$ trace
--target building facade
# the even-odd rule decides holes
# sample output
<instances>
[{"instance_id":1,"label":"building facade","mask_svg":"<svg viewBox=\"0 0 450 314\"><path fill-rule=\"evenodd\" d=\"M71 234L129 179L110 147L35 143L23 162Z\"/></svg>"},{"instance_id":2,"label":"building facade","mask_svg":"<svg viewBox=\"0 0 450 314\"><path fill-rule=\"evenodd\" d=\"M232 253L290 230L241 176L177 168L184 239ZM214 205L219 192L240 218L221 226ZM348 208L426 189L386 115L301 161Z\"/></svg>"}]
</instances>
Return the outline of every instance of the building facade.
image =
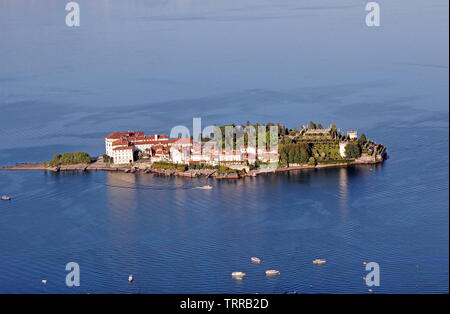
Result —
<instances>
[{"instance_id":1,"label":"building facade","mask_svg":"<svg viewBox=\"0 0 450 314\"><path fill-rule=\"evenodd\" d=\"M147 136L142 131L129 131L125 132L114 132L105 137L105 151L108 156L112 158L114 164L127 164L135 162L139 158L145 159L151 162L169 162L182 164L199 163L211 165L215 166L220 165L241 165L254 164L257 160L266 163L278 162L279 157L277 148L267 149L243 146L235 150L220 149L217 145L209 143L194 143L192 139L184 138L170 139L166 136L160 135Z\"/></svg>"}]
</instances>

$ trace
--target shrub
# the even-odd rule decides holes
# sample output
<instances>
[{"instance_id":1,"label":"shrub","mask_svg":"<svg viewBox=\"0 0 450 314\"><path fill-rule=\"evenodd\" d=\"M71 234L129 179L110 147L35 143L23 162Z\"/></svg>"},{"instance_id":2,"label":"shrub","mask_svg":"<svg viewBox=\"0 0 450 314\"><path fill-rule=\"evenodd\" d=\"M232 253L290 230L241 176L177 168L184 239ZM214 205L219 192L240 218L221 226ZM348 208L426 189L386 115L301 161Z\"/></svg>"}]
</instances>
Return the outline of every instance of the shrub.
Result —
<instances>
[{"instance_id":1,"label":"shrub","mask_svg":"<svg viewBox=\"0 0 450 314\"><path fill-rule=\"evenodd\" d=\"M104 154L103 155L103 162L108 163L112 163L113 161L113 157L108 156L110 155Z\"/></svg>"},{"instance_id":2,"label":"shrub","mask_svg":"<svg viewBox=\"0 0 450 314\"><path fill-rule=\"evenodd\" d=\"M92 161L90 156L86 153L82 152L73 152L75 153L54 154L53 158L49 163L50 167L55 167L61 165L66 165L84 163L89 163Z\"/></svg>"},{"instance_id":3,"label":"shrub","mask_svg":"<svg viewBox=\"0 0 450 314\"><path fill-rule=\"evenodd\" d=\"M177 165L176 168L177 170L182 171L186 171L188 167L185 165Z\"/></svg>"},{"instance_id":4,"label":"shrub","mask_svg":"<svg viewBox=\"0 0 450 314\"><path fill-rule=\"evenodd\" d=\"M317 163L316 159L314 157L310 157L308 161L308 164L312 166L315 166Z\"/></svg>"},{"instance_id":5,"label":"shrub","mask_svg":"<svg viewBox=\"0 0 450 314\"><path fill-rule=\"evenodd\" d=\"M239 173L238 172L236 169L234 169L224 166L220 166L217 168L217 172L220 174Z\"/></svg>"}]
</instances>

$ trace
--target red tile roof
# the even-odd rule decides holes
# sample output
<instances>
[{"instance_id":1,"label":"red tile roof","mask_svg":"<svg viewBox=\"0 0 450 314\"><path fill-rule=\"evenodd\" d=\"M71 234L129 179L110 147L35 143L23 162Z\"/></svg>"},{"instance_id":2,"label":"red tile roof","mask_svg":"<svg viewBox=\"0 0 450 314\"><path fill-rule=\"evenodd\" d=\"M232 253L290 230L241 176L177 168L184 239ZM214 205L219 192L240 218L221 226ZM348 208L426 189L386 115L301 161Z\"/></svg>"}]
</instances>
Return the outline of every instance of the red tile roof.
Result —
<instances>
[{"instance_id":1,"label":"red tile roof","mask_svg":"<svg viewBox=\"0 0 450 314\"><path fill-rule=\"evenodd\" d=\"M114 151L123 150L131 150L135 147L133 146L123 146L119 147L113 148Z\"/></svg>"},{"instance_id":2,"label":"red tile roof","mask_svg":"<svg viewBox=\"0 0 450 314\"><path fill-rule=\"evenodd\" d=\"M128 146L129 143L128 140L124 139L121 139L117 140L113 142L112 141L112 146L120 146L118 145L123 146Z\"/></svg>"},{"instance_id":3,"label":"red tile roof","mask_svg":"<svg viewBox=\"0 0 450 314\"><path fill-rule=\"evenodd\" d=\"M171 139L167 141L170 143L172 143L180 145L183 144L191 144L193 143L193 139L187 138L177 138L175 139Z\"/></svg>"},{"instance_id":4,"label":"red tile roof","mask_svg":"<svg viewBox=\"0 0 450 314\"><path fill-rule=\"evenodd\" d=\"M125 132L113 132L106 136L107 139L119 139L123 137L140 136L144 136L144 132L140 131L129 131Z\"/></svg>"}]
</instances>

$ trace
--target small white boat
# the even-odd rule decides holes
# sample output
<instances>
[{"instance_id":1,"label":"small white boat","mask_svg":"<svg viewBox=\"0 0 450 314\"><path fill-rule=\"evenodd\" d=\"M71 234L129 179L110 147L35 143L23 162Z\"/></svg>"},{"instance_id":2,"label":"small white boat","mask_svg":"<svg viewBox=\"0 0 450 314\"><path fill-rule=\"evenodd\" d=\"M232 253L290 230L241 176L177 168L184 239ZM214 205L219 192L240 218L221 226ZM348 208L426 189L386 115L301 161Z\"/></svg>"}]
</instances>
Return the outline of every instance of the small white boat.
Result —
<instances>
[{"instance_id":1,"label":"small white boat","mask_svg":"<svg viewBox=\"0 0 450 314\"><path fill-rule=\"evenodd\" d=\"M45 283L46 285L48 281L44 279L45 280L41 280L41 283L45 285Z\"/></svg>"},{"instance_id":2,"label":"small white boat","mask_svg":"<svg viewBox=\"0 0 450 314\"><path fill-rule=\"evenodd\" d=\"M280 271L276 270L266 270L265 274L268 276L273 276L280 275Z\"/></svg>"},{"instance_id":3,"label":"small white boat","mask_svg":"<svg viewBox=\"0 0 450 314\"><path fill-rule=\"evenodd\" d=\"M324 264L327 262L326 260L322 259L315 259L314 261L313 259L313 264L319 265Z\"/></svg>"},{"instance_id":4,"label":"small white boat","mask_svg":"<svg viewBox=\"0 0 450 314\"><path fill-rule=\"evenodd\" d=\"M210 185L205 185L197 188L205 190L210 190L214 188Z\"/></svg>"},{"instance_id":5,"label":"small white boat","mask_svg":"<svg viewBox=\"0 0 450 314\"><path fill-rule=\"evenodd\" d=\"M6 201L11 200L11 197L6 195L3 195L1 198L1 199Z\"/></svg>"},{"instance_id":6,"label":"small white boat","mask_svg":"<svg viewBox=\"0 0 450 314\"><path fill-rule=\"evenodd\" d=\"M261 259L257 257L251 257L251 262L255 264L259 264L261 263Z\"/></svg>"},{"instance_id":7,"label":"small white boat","mask_svg":"<svg viewBox=\"0 0 450 314\"><path fill-rule=\"evenodd\" d=\"M234 279L241 280L246 276L246 273L242 272L232 272L232 274L231 274Z\"/></svg>"},{"instance_id":8,"label":"small white boat","mask_svg":"<svg viewBox=\"0 0 450 314\"><path fill-rule=\"evenodd\" d=\"M133 275L129 275L128 278L128 282L131 283L135 280L134 279Z\"/></svg>"}]
</instances>

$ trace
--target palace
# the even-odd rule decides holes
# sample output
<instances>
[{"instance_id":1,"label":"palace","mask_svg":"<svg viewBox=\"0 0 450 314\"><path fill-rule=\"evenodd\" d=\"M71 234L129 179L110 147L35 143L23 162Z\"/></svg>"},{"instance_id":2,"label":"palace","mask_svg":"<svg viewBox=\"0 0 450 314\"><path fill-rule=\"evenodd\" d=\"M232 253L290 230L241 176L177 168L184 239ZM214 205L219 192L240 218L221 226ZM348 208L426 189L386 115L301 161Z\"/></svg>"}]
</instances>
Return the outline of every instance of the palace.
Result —
<instances>
[{"instance_id":1,"label":"palace","mask_svg":"<svg viewBox=\"0 0 450 314\"><path fill-rule=\"evenodd\" d=\"M253 164L258 160L262 162L269 163L278 162L279 158L277 147L271 149L242 146L235 150L228 149L224 149L210 142L204 143L194 143L193 139L183 138L170 139L166 136L162 135L153 135L149 136L140 131L128 131L126 132L114 132L105 137L105 147L106 155L113 158L114 164L127 164L132 163L139 159L147 160L151 162L168 162L180 164L190 164L197 163L206 164L214 166L223 165L242 165Z\"/></svg>"}]
</instances>

